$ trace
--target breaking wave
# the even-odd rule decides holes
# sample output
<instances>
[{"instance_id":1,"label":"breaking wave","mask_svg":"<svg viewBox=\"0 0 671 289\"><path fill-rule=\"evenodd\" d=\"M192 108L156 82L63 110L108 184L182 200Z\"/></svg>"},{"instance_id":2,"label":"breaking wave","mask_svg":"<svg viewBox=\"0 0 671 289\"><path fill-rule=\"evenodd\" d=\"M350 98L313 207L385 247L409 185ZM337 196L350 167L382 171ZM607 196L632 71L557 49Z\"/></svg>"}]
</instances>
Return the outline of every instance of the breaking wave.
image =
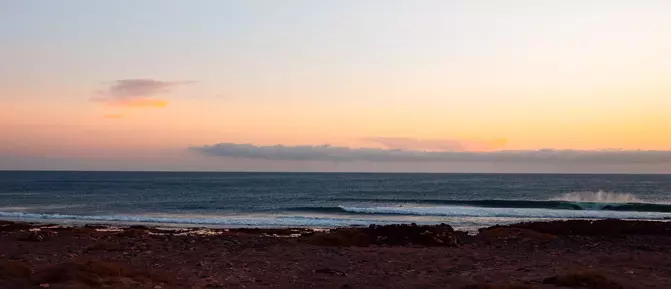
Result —
<instances>
[{"instance_id":1,"label":"breaking wave","mask_svg":"<svg viewBox=\"0 0 671 289\"><path fill-rule=\"evenodd\" d=\"M377 200L373 199L345 200L347 204L353 203L356 205L350 205L327 207L300 207L288 209L292 211L318 211L324 213L335 213L342 212L343 208L372 207L397 207L403 210L409 207L419 208L430 207L465 207L488 208L533 209L586 211L611 211L671 213L671 203L647 202L630 194L611 193L600 191L596 192L569 193L547 200L508 200L494 199L472 200L402 199L393 199ZM355 203L364 203L367 205L361 205Z\"/></svg>"},{"instance_id":2,"label":"breaking wave","mask_svg":"<svg viewBox=\"0 0 671 289\"><path fill-rule=\"evenodd\" d=\"M533 208L503 208L481 207L449 206L417 207L354 207L341 206L337 208L344 213L367 214L426 216L459 217L488 217L511 218L536 218L540 219L547 218L570 219L597 219L606 218L629 219L666 219L671 217L670 213L631 211L577 210L560 210Z\"/></svg>"},{"instance_id":3,"label":"breaking wave","mask_svg":"<svg viewBox=\"0 0 671 289\"><path fill-rule=\"evenodd\" d=\"M244 227L279 227L298 226L323 227L394 223L413 221L422 222L441 222L448 219L463 219L474 218L483 220L500 218L517 219L599 219L607 218L663 220L671 219L671 203L657 203L647 202L630 194L600 192L570 193L546 200L500 200L494 199L472 200L446 200L426 199L412 200L386 199L380 200L368 199L348 200L340 199L341 203L310 207L292 207L263 212L257 211L252 215L245 216L235 215L194 215L190 214L174 215L131 214L89 215L73 213L63 214L26 212L16 208L0 211L0 219L12 219L45 221L56 220L81 222L116 223L141 223Z\"/></svg>"},{"instance_id":4,"label":"breaking wave","mask_svg":"<svg viewBox=\"0 0 671 289\"><path fill-rule=\"evenodd\" d=\"M564 194L558 197L550 199L556 201L575 202L580 202L603 203L643 203L645 202L631 194L623 193L614 193L602 191L601 190L596 192L573 192Z\"/></svg>"}]
</instances>

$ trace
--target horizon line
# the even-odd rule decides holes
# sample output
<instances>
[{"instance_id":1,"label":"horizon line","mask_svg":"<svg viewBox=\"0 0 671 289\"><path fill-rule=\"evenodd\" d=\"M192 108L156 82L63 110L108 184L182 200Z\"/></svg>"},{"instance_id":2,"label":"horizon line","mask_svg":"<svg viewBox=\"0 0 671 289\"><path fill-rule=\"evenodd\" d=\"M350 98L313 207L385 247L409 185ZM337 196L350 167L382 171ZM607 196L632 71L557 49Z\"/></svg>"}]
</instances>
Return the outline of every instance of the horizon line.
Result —
<instances>
[{"instance_id":1,"label":"horizon line","mask_svg":"<svg viewBox=\"0 0 671 289\"><path fill-rule=\"evenodd\" d=\"M80 170L62 169L40 170L0 169L0 173L13 172L65 172L88 173L234 173L285 174L456 174L468 174L472 175L476 174L483 175L663 175L671 176L671 173L617 173L581 172L386 172L382 171L378 172L370 171L271 171L251 170L247 171L237 170L232 170L228 171L224 170Z\"/></svg>"}]
</instances>

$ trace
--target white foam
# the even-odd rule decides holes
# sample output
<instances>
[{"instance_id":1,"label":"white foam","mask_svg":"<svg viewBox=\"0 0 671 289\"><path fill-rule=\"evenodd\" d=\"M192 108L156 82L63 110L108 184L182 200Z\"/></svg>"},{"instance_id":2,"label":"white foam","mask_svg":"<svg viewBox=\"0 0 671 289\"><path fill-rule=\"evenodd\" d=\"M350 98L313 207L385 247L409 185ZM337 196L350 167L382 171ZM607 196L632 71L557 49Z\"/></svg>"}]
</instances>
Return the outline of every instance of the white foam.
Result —
<instances>
[{"instance_id":1,"label":"white foam","mask_svg":"<svg viewBox=\"0 0 671 289\"><path fill-rule=\"evenodd\" d=\"M43 214L16 212L0 212L0 218L8 219L29 220L66 220L103 223L110 222L130 224L131 223L172 224L197 225L208 225L234 227L238 226L243 227L324 227L361 225L367 225L371 223L397 223L400 221L382 220L375 220L363 218L346 218L324 217L298 216L278 216L256 217L200 217L194 218L186 217L155 217L144 215L78 215L56 214Z\"/></svg>"},{"instance_id":2,"label":"white foam","mask_svg":"<svg viewBox=\"0 0 671 289\"><path fill-rule=\"evenodd\" d=\"M583 219L601 219L606 218L654 220L671 219L671 213L620 211L557 210L528 208L496 208L453 206L409 207L374 206L361 207L341 206L347 212L371 214L355 216L331 215L269 215L235 216L217 216L167 215L159 216L147 214L133 215L82 215L60 214L43 214L9 211L0 211L0 219L9 219L25 221L75 222L113 224L135 224L133 223L180 226L231 227L304 227L321 228L344 226L365 226L372 223L383 224L416 222L417 223L432 223L447 222L458 227L463 223L470 226L485 225L491 225L516 220Z\"/></svg>"},{"instance_id":3,"label":"white foam","mask_svg":"<svg viewBox=\"0 0 671 289\"><path fill-rule=\"evenodd\" d=\"M573 192L564 194L558 197L553 198L550 200L556 201L579 202L604 203L644 203L644 201L638 198L634 194L622 193L606 192L604 191L600 190L596 192Z\"/></svg>"}]
</instances>

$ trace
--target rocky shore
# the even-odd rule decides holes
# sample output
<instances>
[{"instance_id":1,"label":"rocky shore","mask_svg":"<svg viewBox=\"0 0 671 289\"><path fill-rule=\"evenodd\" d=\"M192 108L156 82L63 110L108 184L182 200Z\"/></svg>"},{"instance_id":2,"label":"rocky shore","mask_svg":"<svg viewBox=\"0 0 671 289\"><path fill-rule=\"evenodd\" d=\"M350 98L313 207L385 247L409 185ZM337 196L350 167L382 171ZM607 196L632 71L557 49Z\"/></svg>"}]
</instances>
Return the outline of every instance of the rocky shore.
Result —
<instances>
[{"instance_id":1,"label":"rocky shore","mask_svg":"<svg viewBox=\"0 0 671 289\"><path fill-rule=\"evenodd\" d=\"M671 222L657 222L609 220L589 221L584 220L525 223L484 228L474 235L456 231L447 224L433 226L399 225L333 229L329 231L315 231L307 229L200 229L166 230L141 226L119 228L104 226L67 227L0 221L0 288L326 288L671 288Z\"/></svg>"}]
</instances>

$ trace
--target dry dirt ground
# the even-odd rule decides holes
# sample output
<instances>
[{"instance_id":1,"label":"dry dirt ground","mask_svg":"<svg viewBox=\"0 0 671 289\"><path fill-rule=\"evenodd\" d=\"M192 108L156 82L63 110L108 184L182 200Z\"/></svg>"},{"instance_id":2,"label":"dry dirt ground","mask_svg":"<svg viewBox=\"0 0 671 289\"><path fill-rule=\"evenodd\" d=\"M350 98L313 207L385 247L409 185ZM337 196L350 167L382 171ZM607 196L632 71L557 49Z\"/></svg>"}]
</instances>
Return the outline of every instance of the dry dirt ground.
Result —
<instances>
[{"instance_id":1,"label":"dry dirt ground","mask_svg":"<svg viewBox=\"0 0 671 289\"><path fill-rule=\"evenodd\" d=\"M328 233L293 230L218 230L166 231L143 227L135 227L116 230L100 226L66 228L0 221L0 288L328 288L666 288L671 288L671 223L611 221L595 222L588 221L540 223L488 229L475 236L452 231L449 227L398 226L394 228L379 228L340 229Z\"/></svg>"}]
</instances>

